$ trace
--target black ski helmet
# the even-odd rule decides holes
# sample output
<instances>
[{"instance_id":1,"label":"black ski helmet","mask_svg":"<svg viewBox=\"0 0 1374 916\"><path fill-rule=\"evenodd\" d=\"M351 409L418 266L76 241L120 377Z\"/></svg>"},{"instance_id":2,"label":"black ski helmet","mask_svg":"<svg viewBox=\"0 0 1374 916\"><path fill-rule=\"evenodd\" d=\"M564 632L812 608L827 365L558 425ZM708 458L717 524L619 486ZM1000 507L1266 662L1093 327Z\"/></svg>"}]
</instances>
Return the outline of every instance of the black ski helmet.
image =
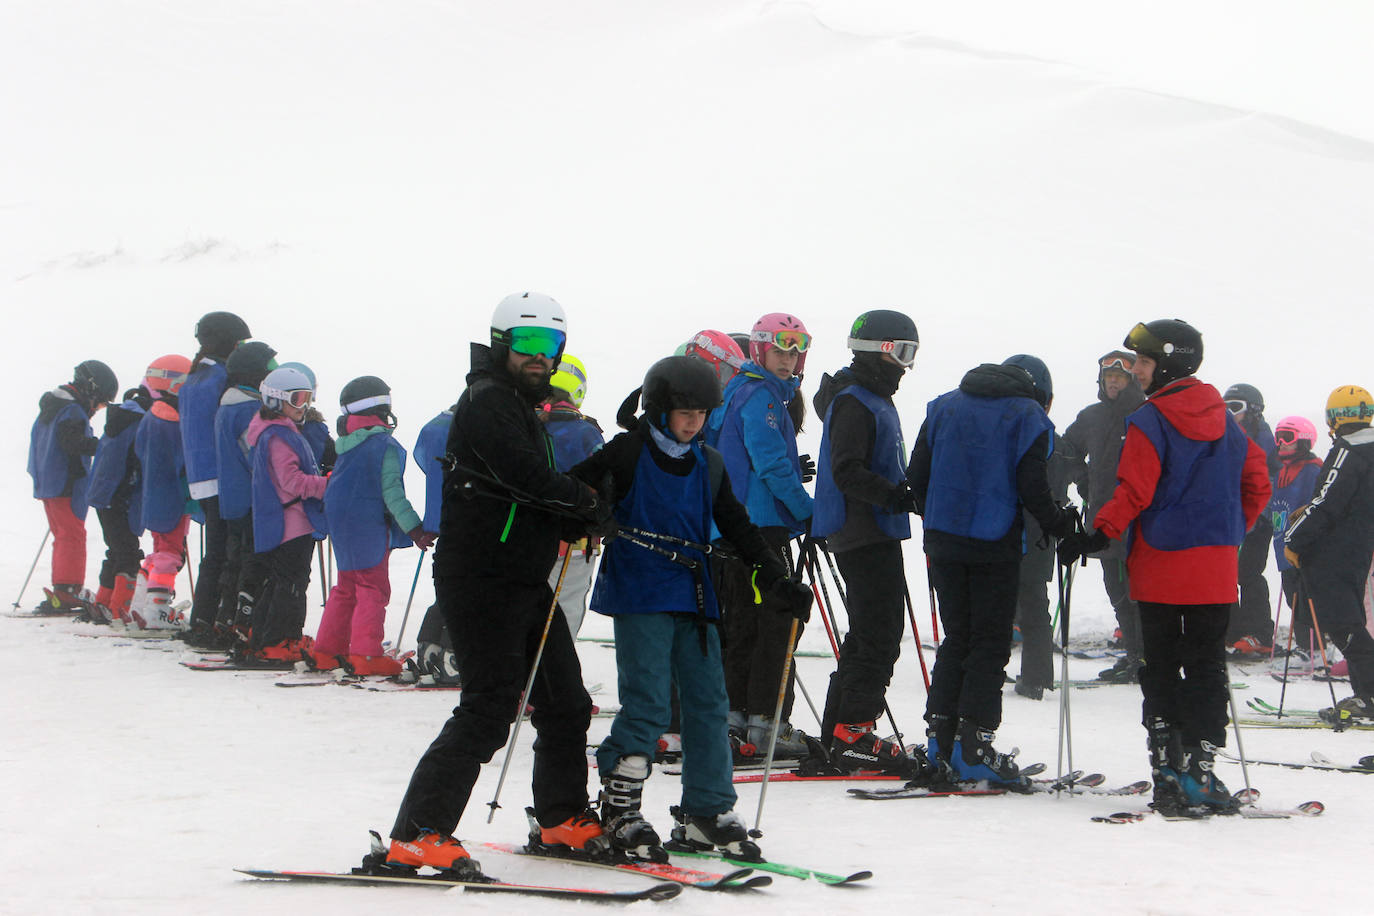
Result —
<instances>
[{"instance_id":1,"label":"black ski helmet","mask_svg":"<svg viewBox=\"0 0 1374 916\"><path fill-rule=\"evenodd\" d=\"M892 355L904 368L913 365L920 338L913 320L903 313L892 310L878 309L868 311L858 316L852 324L847 341L847 348L856 353L875 353Z\"/></svg>"},{"instance_id":2,"label":"black ski helmet","mask_svg":"<svg viewBox=\"0 0 1374 916\"><path fill-rule=\"evenodd\" d=\"M394 425L395 418L391 408L391 389L381 378L374 376L364 376L353 379L344 385L340 394L340 407L346 416L375 416L380 417Z\"/></svg>"},{"instance_id":3,"label":"black ski helmet","mask_svg":"<svg viewBox=\"0 0 1374 916\"><path fill-rule=\"evenodd\" d=\"M1036 391L1036 398L1043 407L1048 408L1053 396L1052 379L1050 371L1044 362L1037 357L1026 354L1016 354L1004 360L1003 365L1019 367L1029 374Z\"/></svg>"},{"instance_id":4,"label":"black ski helmet","mask_svg":"<svg viewBox=\"0 0 1374 916\"><path fill-rule=\"evenodd\" d=\"M1242 383L1236 383L1227 388L1223 398L1227 403L1233 414L1241 412L1233 408L1232 402L1243 402L1245 412L1251 417L1256 417L1262 415L1264 404L1263 397L1259 390L1250 384Z\"/></svg>"},{"instance_id":5,"label":"black ski helmet","mask_svg":"<svg viewBox=\"0 0 1374 916\"><path fill-rule=\"evenodd\" d=\"M109 404L119 392L119 386L115 375L108 365L98 360L91 359L83 361L75 367L72 385L84 396L94 404Z\"/></svg>"},{"instance_id":6,"label":"black ski helmet","mask_svg":"<svg viewBox=\"0 0 1374 916\"><path fill-rule=\"evenodd\" d=\"M673 409L710 410L721 405L721 390L717 374L704 362L688 356L670 356L659 360L651 366L645 376L641 392L645 415L653 424L661 429L665 427L667 413Z\"/></svg>"},{"instance_id":7,"label":"black ski helmet","mask_svg":"<svg viewBox=\"0 0 1374 916\"><path fill-rule=\"evenodd\" d=\"M265 342L251 340L240 343L229 356L225 364L229 382L233 385L240 385L256 389L264 377L277 366L274 356L278 353Z\"/></svg>"},{"instance_id":8,"label":"black ski helmet","mask_svg":"<svg viewBox=\"0 0 1374 916\"><path fill-rule=\"evenodd\" d=\"M1203 356L1203 343L1201 333L1180 319L1162 319L1136 325L1126 336L1123 345L1139 355L1147 356L1155 361L1156 365L1151 383L1145 392L1148 396L1170 383L1194 374L1200 366Z\"/></svg>"},{"instance_id":9,"label":"black ski helmet","mask_svg":"<svg viewBox=\"0 0 1374 916\"><path fill-rule=\"evenodd\" d=\"M227 357L239 342L250 338L252 335L245 321L231 312L223 311L215 311L202 315L195 327L195 336L202 350L208 355L220 357Z\"/></svg>"}]
</instances>

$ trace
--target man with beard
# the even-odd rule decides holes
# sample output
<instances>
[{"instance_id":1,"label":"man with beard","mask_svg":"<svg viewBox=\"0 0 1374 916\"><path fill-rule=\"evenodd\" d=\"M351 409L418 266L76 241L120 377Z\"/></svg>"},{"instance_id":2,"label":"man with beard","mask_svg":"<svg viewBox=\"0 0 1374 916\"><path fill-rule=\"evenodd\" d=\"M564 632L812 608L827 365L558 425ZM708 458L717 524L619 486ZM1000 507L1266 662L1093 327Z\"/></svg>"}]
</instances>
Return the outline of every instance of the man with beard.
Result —
<instances>
[{"instance_id":1,"label":"man with beard","mask_svg":"<svg viewBox=\"0 0 1374 916\"><path fill-rule=\"evenodd\" d=\"M447 441L447 461L438 542L433 563L437 602L451 636L464 682L460 703L415 768L392 830L386 865L436 868L465 874L476 867L453 835L481 769L505 743L554 600L548 581L561 540L576 540L610 517L611 504L588 486L553 469L553 448L533 408L549 396L549 380L563 352L567 325L562 306L546 295L530 292L505 297L493 314L490 347L473 343L468 386L457 403ZM598 820L588 805L586 739L592 708L565 616L554 614L529 699L534 730L533 805L544 843L588 851L604 843Z\"/></svg>"}]
</instances>

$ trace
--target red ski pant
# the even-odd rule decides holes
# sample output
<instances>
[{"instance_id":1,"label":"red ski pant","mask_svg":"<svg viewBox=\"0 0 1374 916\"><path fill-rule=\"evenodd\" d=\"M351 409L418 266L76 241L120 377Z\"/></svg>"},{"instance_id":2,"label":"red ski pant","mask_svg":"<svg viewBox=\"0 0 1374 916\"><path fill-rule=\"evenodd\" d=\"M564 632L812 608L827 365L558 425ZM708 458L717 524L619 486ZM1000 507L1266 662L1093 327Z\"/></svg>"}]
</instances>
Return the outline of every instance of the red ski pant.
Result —
<instances>
[{"instance_id":1,"label":"red ski pant","mask_svg":"<svg viewBox=\"0 0 1374 916\"><path fill-rule=\"evenodd\" d=\"M327 655L346 654L376 656L383 654L385 610L390 598L388 559L368 569L339 571L339 578L330 593L315 641L315 652Z\"/></svg>"},{"instance_id":2,"label":"red ski pant","mask_svg":"<svg viewBox=\"0 0 1374 916\"><path fill-rule=\"evenodd\" d=\"M176 526L169 532L151 532L153 543L153 550L143 564L150 586L174 590L176 576L184 564L186 556L186 539L190 516L183 515Z\"/></svg>"},{"instance_id":3,"label":"red ski pant","mask_svg":"<svg viewBox=\"0 0 1374 916\"><path fill-rule=\"evenodd\" d=\"M71 508L71 501L68 496L41 499L53 539L52 554L52 584L83 586L86 567L86 532L84 520L76 517Z\"/></svg>"}]
</instances>

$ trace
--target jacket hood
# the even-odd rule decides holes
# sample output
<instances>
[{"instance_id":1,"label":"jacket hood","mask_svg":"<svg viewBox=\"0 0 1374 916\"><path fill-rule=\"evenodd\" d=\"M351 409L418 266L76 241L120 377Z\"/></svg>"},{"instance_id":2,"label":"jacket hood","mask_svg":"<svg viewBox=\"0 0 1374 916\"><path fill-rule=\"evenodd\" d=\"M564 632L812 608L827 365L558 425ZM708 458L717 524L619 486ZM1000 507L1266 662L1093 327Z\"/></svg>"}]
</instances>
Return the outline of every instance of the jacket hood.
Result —
<instances>
[{"instance_id":1,"label":"jacket hood","mask_svg":"<svg viewBox=\"0 0 1374 916\"><path fill-rule=\"evenodd\" d=\"M1215 441L1223 436L1230 415L1219 392L1211 385L1190 376L1171 383L1152 394L1148 399L1185 438L1197 441Z\"/></svg>"},{"instance_id":2,"label":"jacket hood","mask_svg":"<svg viewBox=\"0 0 1374 916\"><path fill-rule=\"evenodd\" d=\"M226 389L220 400L221 407L248 402L260 403L260 395L256 389L247 389L241 386L233 386Z\"/></svg>"},{"instance_id":3,"label":"jacket hood","mask_svg":"<svg viewBox=\"0 0 1374 916\"><path fill-rule=\"evenodd\" d=\"M140 421L146 412L143 406L132 400L127 400L117 407L107 409L104 430L104 435L108 437L114 437Z\"/></svg>"},{"instance_id":4,"label":"jacket hood","mask_svg":"<svg viewBox=\"0 0 1374 916\"><path fill-rule=\"evenodd\" d=\"M63 385L41 395L39 403L40 419L46 422L54 418L59 412L73 402L83 407L88 416L91 412L85 401L68 385Z\"/></svg>"},{"instance_id":5,"label":"jacket hood","mask_svg":"<svg viewBox=\"0 0 1374 916\"><path fill-rule=\"evenodd\" d=\"M262 433L270 426L280 426L290 429L298 429L293 421L283 416L268 420L263 418L260 414L256 414L251 421L245 435L245 439L250 448L255 446Z\"/></svg>"},{"instance_id":6,"label":"jacket hood","mask_svg":"<svg viewBox=\"0 0 1374 916\"><path fill-rule=\"evenodd\" d=\"M1028 373L1019 367L996 364L981 364L967 372L960 381L959 390L965 394L981 398L1026 397L1040 404L1035 387Z\"/></svg>"},{"instance_id":7,"label":"jacket hood","mask_svg":"<svg viewBox=\"0 0 1374 916\"><path fill-rule=\"evenodd\" d=\"M761 380L784 405L794 397L801 384L800 376L784 380L769 372L753 361L745 361L739 371L726 385L726 389L737 388L749 379Z\"/></svg>"},{"instance_id":8,"label":"jacket hood","mask_svg":"<svg viewBox=\"0 0 1374 916\"><path fill-rule=\"evenodd\" d=\"M373 435L388 433L392 430L382 422L362 427L343 435L336 440L336 453L342 455L360 445Z\"/></svg>"}]
</instances>

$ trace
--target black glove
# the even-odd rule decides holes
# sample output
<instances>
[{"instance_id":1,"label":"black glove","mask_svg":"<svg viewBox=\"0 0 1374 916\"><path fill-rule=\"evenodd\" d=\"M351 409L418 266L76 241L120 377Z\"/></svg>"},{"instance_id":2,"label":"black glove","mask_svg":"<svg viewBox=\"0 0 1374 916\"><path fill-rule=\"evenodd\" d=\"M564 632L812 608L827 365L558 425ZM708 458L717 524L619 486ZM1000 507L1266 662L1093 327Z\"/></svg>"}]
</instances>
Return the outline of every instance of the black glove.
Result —
<instances>
[{"instance_id":1,"label":"black glove","mask_svg":"<svg viewBox=\"0 0 1374 916\"><path fill-rule=\"evenodd\" d=\"M801 481L805 483L811 482L816 477L816 464L809 454L800 454L799 458Z\"/></svg>"},{"instance_id":2,"label":"black glove","mask_svg":"<svg viewBox=\"0 0 1374 916\"><path fill-rule=\"evenodd\" d=\"M1110 538L1098 528L1090 534L1078 532L1062 539L1056 551L1059 563L1065 566L1070 566L1080 558L1104 549L1110 544Z\"/></svg>"},{"instance_id":3,"label":"black glove","mask_svg":"<svg viewBox=\"0 0 1374 916\"><path fill-rule=\"evenodd\" d=\"M809 620L813 598L813 594L810 588L799 581L783 576L774 581L767 589L767 594L770 600L776 603L778 612L788 614L804 624Z\"/></svg>"},{"instance_id":4,"label":"black glove","mask_svg":"<svg viewBox=\"0 0 1374 916\"><path fill-rule=\"evenodd\" d=\"M902 515L916 512L916 502L915 495L910 489L907 483L904 479L896 485L889 496L886 506L887 511L893 514Z\"/></svg>"},{"instance_id":5,"label":"black glove","mask_svg":"<svg viewBox=\"0 0 1374 916\"><path fill-rule=\"evenodd\" d=\"M578 513L587 523L586 534L590 537L600 537L606 540L613 538L618 532L618 525L613 516L614 504L610 497L613 492L613 481L610 474L607 474L597 489L588 488L586 495L590 502L584 501L578 508Z\"/></svg>"},{"instance_id":6,"label":"black glove","mask_svg":"<svg viewBox=\"0 0 1374 916\"><path fill-rule=\"evenodd\" d=\"M1045 529L1050 535L1061 540L1066 539L1078 533L1081 529L1080 515L1076 508L1071 505L1060 507L1058 518Z\"/></svg>"}]
</instances>

